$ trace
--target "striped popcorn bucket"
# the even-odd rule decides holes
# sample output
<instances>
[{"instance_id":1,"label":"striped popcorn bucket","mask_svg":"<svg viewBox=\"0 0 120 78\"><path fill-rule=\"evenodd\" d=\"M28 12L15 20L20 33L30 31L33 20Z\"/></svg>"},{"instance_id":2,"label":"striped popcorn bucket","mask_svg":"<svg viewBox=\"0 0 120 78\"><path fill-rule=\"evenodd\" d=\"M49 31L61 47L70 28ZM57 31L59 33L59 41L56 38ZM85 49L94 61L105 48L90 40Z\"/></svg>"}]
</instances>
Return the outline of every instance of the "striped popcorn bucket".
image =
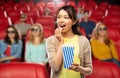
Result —
<instances>
[{"instance_id":1,"label":"striped popcorn bucket","mask_svg":"<svg viewBox=\"0 0 120 78\"><path fill-rule=\"evenodd\" d=\"M70 68L71 64L73 63L74 51L74 47L70 45L63 45L62 48L63 55L64 63L64 68Z\"/></svg>"}]
</instances>

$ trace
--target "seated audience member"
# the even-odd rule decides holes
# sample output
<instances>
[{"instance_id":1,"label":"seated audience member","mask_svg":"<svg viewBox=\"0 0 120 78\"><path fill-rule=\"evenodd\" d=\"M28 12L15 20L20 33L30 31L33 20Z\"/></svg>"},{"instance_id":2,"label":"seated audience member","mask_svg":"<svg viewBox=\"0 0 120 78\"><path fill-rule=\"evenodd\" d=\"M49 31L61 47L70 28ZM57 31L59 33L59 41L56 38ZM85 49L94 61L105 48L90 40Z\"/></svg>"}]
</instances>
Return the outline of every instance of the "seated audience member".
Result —
<instances>
[{"instance_id":1,"label":"seated audience member","mask_svg":"<svg viewBox=\"0 0 120 78\"><path fill-rule=\"evenodd\" d=\"M50 14L51 12L49 8L45 8L44 12L44 16L52 16Z\"/></svg>"},{"instance_id":2,"label":"seated audience member","mask_svg":"<svg viewBox=\"0 0 120 78\"><path fill-rule=\"evenodd\" d=\"M92 32L96 24L96 23L90 20L89 19L88 11L84 11L82 21L80 22L80 26L82 29L83 27L86 33L87 38L90 39L91 37Z\"/></svg>"},{"instance_id":3,"label":"seated audience member","mask_svg":"<svg viewBox=\"0 0 120 78\"><path fill-rule=\"evenodd\" d=\"M78 9L77 16L79 21L81 21L81 19L83 16L83 14L84 10L82 6L78 7Z\"/></svg>"},{"instance_id":4,"label":"seated audience member","mask_svg":"<svg viewBox=\"0 0 120 78\"><path fill-rule=\"evenodd\" d=\"M100 22L98 23L97 23L95 28L93 32L93 34L91 40L90 39L92 49L93 57L99 60L103 61L114 62L119 65L119 60L118 55L115 48L114 43L111 39L108 38L108 34L107 31L108 33L106 25Z\"/></svg>"},{"instance_id":5,"label":"seated audience member","mask_svg":"<svg viewBox=\"0 0 120 78\"><path fill-rule=\"evenodd\" d=\"M13 26L9 26L6 31L7 34L5 38L6 39L0 40L0 63L5 63L16 62L20 60L22 52L22 42L19 38L18 32L16 28Z\"/></svg>"},{"instance_id":6,"label":"seated audience member","mask_svg":"<svg viewBox=\"0 0 120 78\"><path fill-rule=\"evenodd\" d=\"M20 35L21 33L22 38L24 38L26 36L27 32L31 25L27 23L26 24L27 18L26 14L21 14L20 17L20 22L14 26L19 30Z\"/></svg>"},{"instance_id":7,"label":"seated audience member","mask_svg":"<svg viewBox=\"0 0 120 78\"><path fill-rule=\"evenodd\" d=\"M30 33L30 37L26 44L25 58L26 62L33 63L37 63L44 64L45 65L47 61L46 54L46 41L43 34L43 29L41 24L36 24L38 23L34 24L31 26Z\"/></svg>"}]
</instances>

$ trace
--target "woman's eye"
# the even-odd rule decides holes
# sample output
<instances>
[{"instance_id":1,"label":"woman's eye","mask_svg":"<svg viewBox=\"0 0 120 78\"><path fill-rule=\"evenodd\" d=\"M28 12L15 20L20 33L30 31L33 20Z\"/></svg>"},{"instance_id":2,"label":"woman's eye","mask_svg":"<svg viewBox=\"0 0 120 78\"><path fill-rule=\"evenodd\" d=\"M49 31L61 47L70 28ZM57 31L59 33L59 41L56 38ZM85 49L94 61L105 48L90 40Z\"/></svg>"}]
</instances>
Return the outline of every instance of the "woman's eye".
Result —
<instances>
[{"instance_id":1,"label":"woman's eye","mask_svg":"<svg viewBox=\"0 0 120 78\"><path fill-rule=\"evenodd\" d=\"M60 16L56 17L59 18L60 18Z\"/></svg>"},{"instance_id":2,"label":"woman's eye","mask_svg":"<svg viewBox=\"0 0 120 78\"><path fill-rule=\"evenodd\" d=\"M69 17L65 17L65 19L69 19Z\"/></svg>"}]
</instances>

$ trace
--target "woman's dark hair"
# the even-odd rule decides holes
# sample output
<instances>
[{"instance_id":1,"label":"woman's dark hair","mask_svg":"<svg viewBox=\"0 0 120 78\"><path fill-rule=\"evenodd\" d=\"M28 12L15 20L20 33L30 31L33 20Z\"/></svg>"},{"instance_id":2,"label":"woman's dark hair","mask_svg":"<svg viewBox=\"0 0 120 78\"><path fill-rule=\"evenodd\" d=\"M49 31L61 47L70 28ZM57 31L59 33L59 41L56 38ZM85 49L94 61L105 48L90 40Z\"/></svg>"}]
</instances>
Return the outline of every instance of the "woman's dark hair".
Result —
<instances>
[{"instance_id":1,"label":"woman's dark hair","mask_svg":"<svg viewBox=\"0 0 120 78\"><path fill-rule=\"evenodd\" d=\"M10 27L11 28L14 29L15 35L14 39L16 44L18 43L19 37L18 30L13 26L9 26L6 31L7 32ZM10 45L12 44L12 43L9 37L8 38L8 34L6 32L7 35L6 36L4 39L4 42Z\"/></svg>"},{"instance_id":2,"label":"woman's dark hair","mask_svg":"<svg viewBox=\"0 0 120 78\"><path fill-rule=\"evenodd\" d=\"M64 6L59 9L57 14L57 16L60 10L65 10L68 14L68 15L70 18L71 19L76 23L73 25L72 26L72 30L74 34L82 35L79 29L80 28L78 18L77 20L77 15L76 11L73 6L69 5L65 6Z\"/></svg>"}]
</instances>

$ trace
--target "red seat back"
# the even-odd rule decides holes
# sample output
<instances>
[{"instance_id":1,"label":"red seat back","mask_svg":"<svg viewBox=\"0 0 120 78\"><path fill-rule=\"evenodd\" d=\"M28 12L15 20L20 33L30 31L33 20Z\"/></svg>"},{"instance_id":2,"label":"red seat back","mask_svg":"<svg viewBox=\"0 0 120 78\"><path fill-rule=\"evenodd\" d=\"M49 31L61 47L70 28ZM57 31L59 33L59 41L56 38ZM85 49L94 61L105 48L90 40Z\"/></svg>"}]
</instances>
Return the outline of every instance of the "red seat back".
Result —
<instances>
[{"instance_id":1,"label":"red seat back","mask_svg":"<svg viewBox=\"0 0 120 78\"><path fill-rule=\"evenodd\" d=\"M49 76L45 66L39 64L35 64L29 63L30 64L24 63L10 63L8 64L0 64L0 78L49 78Z\"/></svg>"},{"instance_id":2,"label":"red seat back","mask_svg":"<svg viewBox=\"0 0 120 78\"><path fill-rule=\"evenodd\" d=\"M52 35L54 33L54 29L55 25L54 22L54 18L52 17L46 17L44 16L42 17L43 16L39 17L36 21L36 23L38 23L42 24L43 28L46 27L50 27L52 31Z\"/></svg>"},{"instance_id":3,"label":"red seat back","mask_svg":"<svg viewBox=\"0 0 120 78\"><path fill-rule=\"evenodd\" d=\"M119 78L120 76L120 74L118 66L116 64L108 62L104 62L96 61L97 62L93 62L93 73L85 78Z\"/></svg>"}]
</instances>

